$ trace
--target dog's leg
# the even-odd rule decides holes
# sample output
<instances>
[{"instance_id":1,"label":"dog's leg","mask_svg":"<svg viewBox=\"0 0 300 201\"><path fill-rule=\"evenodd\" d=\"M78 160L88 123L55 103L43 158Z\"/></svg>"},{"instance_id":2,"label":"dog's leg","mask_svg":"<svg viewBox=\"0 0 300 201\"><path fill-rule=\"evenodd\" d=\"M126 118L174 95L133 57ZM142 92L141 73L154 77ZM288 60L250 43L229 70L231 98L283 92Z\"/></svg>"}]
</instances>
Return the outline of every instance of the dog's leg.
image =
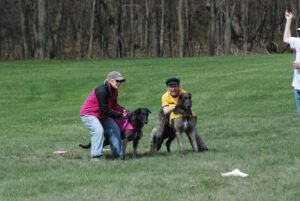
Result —
<instances>
[{"instance_id":1,"label":"dog's leg","mask_svg":"<svg viewBox=\"0 0 300 201\"><path fill-rule=\"evenodd\" d=\"M209 150L208 149L208 148L205 144L201 137L198 133L197 130L195 134L197 146L198 146L198 151L201 152Z\"/></svg>"},{"instance_id":2,"label":"dog's leg","mask_svg":"<svg viewBox=\"0 0 300 201\"><path fill-rule=\"evenodd\" d=\"M164 137L164 133L162 136L157 139L157 146L156 150L159 151L161 149L161 145L163 144L165 138Z\"/></svg>"},{"instance_id":3,"label":"dog's leg","mask_svg":"<svg viewBox=\"0 0 300 201\"><path fill-rule=\"evenodd\" d=\"M176 137L174 133L173 135L170 135L170 136L165 144L168 152L171 152L170 147L172 142L175 138Z\"/></svg>"},{"instance_id":4,"label":"dog's leg","mask_svg":"<svg viewBox=\"0 0 300 201\"><path fill-rule=\"evenodd\" d=\"M166 131L167 133L166 129L168 122L168 118L164 117L160 118L160 121L161 119L159 126L157 128L156 133L157 147L157 151L159 151L163 142L166 137Z\"/></svg>"},{"instance_id":5,"label":"dog's leg","mask_svg":"<svg viewBox=\"0 0 300 201\"><path fill-rule=\"evenodd\" d=\"M188 135L190 142L193 148L193 151L197 151L197 153L200 149L200 146L198 145L200 145L197 140L198 140L202 141L200 137L200 135L199 137L197 133L196 122L196 118L191 118L189 122L189 126L190 125L188 129L186 130L186 134Z\"/></svg>"},{"instance_id":6,"label":"dog's leg","mask_svg":"<svg viewBox=\"0 0 300 201\"><path fill-rule=\"evenodd\" d=\"M179 147L179 151L182 156L183 154L184 149L183 146L183 139L182 134L178 131L176 131L176 136Z\"/></svg>"},{"instance_id":7,"label":"dog's leg","mask_svg":"<svg viewBox=\"0 0 300 201\"><path fill-rule=\"evenodd\" d=\"M150 152L154 152L159 150L161 148L159 147L162 143L163 139L163 134L165 126L168 120L168 118L163 114L163 110L161 108L158 119L157 120L155 128L153 129L151 133Z\"/></svg>"},{"instance_id":8,"label":"dog's leg","mask_svg":"<svg viewBox=\"0 0 300 201\"><path fill-rule=\"evenodd\" d=\"M196 131L194 128L189 134L187 131L187 134L189 137L191 145L192 145L193 151L197 151L198 153L199 149L199 148L196 141Z\"/></svg>"},{"instance_id":9,"label":"dog's leg","mask_svg":"<svg viewBox=\"0 0 300 201\"><path fill-rule=\"evenodd\" d=\"M123 139L122 146L122 153L123 151L122 159L125 160L126 156L126 152L127 140L128 142L127 137L125 132L124 136L125 134L125 138Z\"/></svg>"},{"instance_id":10,"label":"dog's leg","mask_svg":"<svg viewBox=\"0 0 300 201\"><path fill-rule=\"evenodd\" d=\"M187 135L190 143L192 147L193 151L199 151L199 145L197 139L197 135L195 135L194 139L193 136L195 134L192 134L193 130L192 132L188 131L190 132L186 132ZM194 143L194 142L196 142L196 147Z\"/></svg>"},{"instance_id":11,"label":"dog's leg","mask_svg":"<svg viewBox=\"0 0 300 201\"><path fill-rule=\"evenodd\" d=\"M150 147L149 151L152 152L158 151L157 150L157 145L156 132L156 128L154 128L151 133L150 136L151 136L150 139Z\"/></svg>"},{"instance_id":12,"label":"dog's leg","mask_svg":"<svg viewBox=\"0 0 300 201\"><path fill-rule=\"evenodd\" d=\"M133 157L136 158L137 158L137 150L139 139L138 135L133 141Z\"/></svg>"},{"instance_id":13,"label":"dog's leg","mask_svg":"<svg viewBox=\"0 0 300 201\"><path fill-rule=\"evenodd\" d=\"M163 133L164 138L168 138L167 142L165 144L168 152L171 152L170 147L172 142L175 138L176 136L175 131L171 128L172 127L166 126L164 131L164 135Z\"/></svg>"}]
</instances>

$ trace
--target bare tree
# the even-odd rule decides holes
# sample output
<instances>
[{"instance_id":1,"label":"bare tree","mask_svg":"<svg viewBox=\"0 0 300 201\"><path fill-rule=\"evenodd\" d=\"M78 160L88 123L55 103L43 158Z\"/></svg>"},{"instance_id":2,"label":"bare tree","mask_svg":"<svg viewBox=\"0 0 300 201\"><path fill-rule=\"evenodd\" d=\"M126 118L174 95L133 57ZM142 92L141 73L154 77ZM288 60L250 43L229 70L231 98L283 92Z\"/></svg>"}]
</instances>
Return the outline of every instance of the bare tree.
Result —
<instances>
[{"instance_id":1,"label":"bare tree","mask_svg":"<svg viewBox=\"0 0 300 201\"><path fill-rule=\"evenodd\" d=\"M164 53L164 25L165 17L164 19L165 13L165 1L163 0L161 0L161 20L160 35L160 56L163 57Z\"/></svg>"},{"instance_id":2,"label":"bare tree","mask_svg":"<svg viewBox=\"0 0 300 201\"><path fill-rule=\"evenodd\" d=\"M123 49L122 34L123 30L122 29L122 0L118 0L120 1L117 1L117 22L116 27L117 25L116 30L117 37L116 46L116 53L117 57L123 57Z\"/></svg>"},{"instance_id":3,"label":"bare tree","mask_svg":"<svg viewBox=\"0 0 300 201\"><path fill-rule=\"evenodd\" d=\"M236 5L235 1L232 7L230 5L230 1L232 0L225 0L225 26L224 39L225 45L224 47L225 51L225 55L230 55L231 53L231 40L232 22L232 18L235 11L235 7Z\"/></svg>"},{"instance_id":4,"label":"bare tree","mask_svg":"<svg viewBox=\"0 0 300 201\"><path fill-rule=\"evenodd\" d=\"M177 13L178 15L178 22L179 38L179 50L178 55L179 57L183 57L184 55L184 26L182 13L183 7L183 0L179 0L178 3Z\"/></svg>"},{"instance_id":5,"label":"bare tree","mask_svg":"<svg viewBox=\"0 0 300 201\"><path fill-rule=\"evenodd\" d=\"M285 50L281 39L284 21L283 11L288 8L292 9L295 19L292 26L297 28L300 17L300 0L245 0L241 1L233 0L147 0L140 1L136 0L37 0L0 0L0 59L25 59L34 56L42 59L46 58L57 59L65 58L108 57L165 56L208 55L231 54L232 49L237 53L246 54L250 52L260 53L265 52L269 53L276 52L278 48Z\"/></svg>"},{"instance_id":6,"label":"bare tree","mask_svg":"<svg viewBox=\"0 0 300 201\"><path fill-rule=\"evenodd\" d=\"M151 10L152 10L151 15L151 49L151 55L154 56L158 56L160 55L159 42L159 38L160 34L159 29L160 28L159 24L159 7L155 5L156 6L153 6Z\"/></svg>"},{"instance_id":7,"label":"bare tree","mask_svg":"<svg viewBox=\"0 0 300 201\"><path fill-rule=\"evenodd\" d=\"M185 32L184 37L185 35L184 40L184 46L186 51L186 55L190 56L190 52L189 41L190 38L189 37L190 26L189 19L189 7L188 0L183 1L185 2L185 29L184 34Z\"/></svg>"},{"instance_id":8,"label":"bare tree","mask_svg":"<svg viewBox=\"0 0 300 201\"><path fill-rule=\"evenodd\" d=\"M64 57L64 46L65 48L64 41L68 38L64 35L67 33L66 31L68 16L67 7L67 1L62 1L58 0L57 4L50 6L49 4L49 12L53 13L53 17L47 21L49 21L49 37L50 41L49 50L49 57L52 58L63 59Z\"/></svg>"},{"instance_id":9,"label":"bare tree","mask_svg":"<svg viewBox=\"0 0 300 201\"><path fill-rule=\"evenodd\" d=\"M145 0L145 27L144 31L145 29L144 45L146 51L146 55L149 55L149 4L148 0Z\"/></svg>"},{"instance_id":10,"label":"bare tree","mask_svg":"<svg viewBox=\"0 0 300 201\"><path fill-rule=\"evenodd\" d=\"M38 9L38 30L37 49L37 57L40 59L44 59L48 57L47 46L48 48L47 22L47 0L39 0L37 1Z\"/></svg>"},{"instance_id":11,"label":"bare tree","mask_svg":"<svg viewBox=\"0 0 300 201\"><path fill-rule=\"evenodd\" d=\"M209 24L208 39L209 37L208 44L208 53L210 56L214 56L215 54L215 30L216 18L215 14L216 10L216 4L215 0L210 0L209 4L207 6L210 12L210 19Z\"/></svg>"},{"instance_id":12,"label":"bare tree","mask_svg":"<svg viewBox=\"0 0 300 201\"><path fill-rule=\"evenodd\" d=\"M30 38L29 25L29 10L27 5L27 1L23 0L19 0L19 4L21 23L22 38L23 46L23 55L24 59L28 59L32 58L32 46Z\"/></svg>"},{"instance_id":13,"label":"bare tree","mask_svg":"<svg viewBox=\"0 0 300 201\"><path fill-rule=\"evenodd\" d=\"M134 31L135 33L134 28L134 20L133 7L134 5L133 0L130 0L130 27L131 35L130 33L131 37L131 57L134 57L135 55L135 36Z\"/></svg>"},{"instance_id":14,"label":"bare tree","mask_svg":"<svg viewBox=\"0 0 300 201\"><path fill-rule=\"evenodd\" d=\"M91 5L92 5L91 18L90 26L89 33L90 31L88 51L87 56L88 58L92 58L93 41L94 26L95 12L96 0L92 0Z\"/></svg>"},{"instance_id":15,"label":"bare tree","mask_svg":"<svg viewBox=\"0 0 300 201\"><path fill-rule=\"evenodd\" d=\"M246 0L242 1L242 6L241 4L242 10L242 11L244 14L243 16L242 14L242 18L241 22L242 20L243 34L243 49L244 53L247 53L248 49L248 25L247 27L248 21L248 1L250 0Z\"/></svg>"}]
</instances>

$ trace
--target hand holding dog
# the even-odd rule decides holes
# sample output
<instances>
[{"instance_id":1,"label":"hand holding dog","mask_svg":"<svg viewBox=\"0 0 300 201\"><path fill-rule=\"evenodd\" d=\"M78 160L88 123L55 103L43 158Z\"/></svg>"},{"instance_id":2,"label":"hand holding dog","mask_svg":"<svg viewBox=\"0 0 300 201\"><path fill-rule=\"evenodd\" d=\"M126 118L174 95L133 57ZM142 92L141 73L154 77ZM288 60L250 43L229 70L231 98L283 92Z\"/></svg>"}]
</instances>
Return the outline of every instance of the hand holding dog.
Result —
<instances>
[{"instance_id":1,"label":"hand holding dog","mask_svg":"<svg viewBox=\"0 0 300 201\"><path fill-rule=\"evenodd\" d=\"M129 112L128 111L124 109L122 114L122 118L125 119L128 117Z\"/></svg>"}]
</instances>

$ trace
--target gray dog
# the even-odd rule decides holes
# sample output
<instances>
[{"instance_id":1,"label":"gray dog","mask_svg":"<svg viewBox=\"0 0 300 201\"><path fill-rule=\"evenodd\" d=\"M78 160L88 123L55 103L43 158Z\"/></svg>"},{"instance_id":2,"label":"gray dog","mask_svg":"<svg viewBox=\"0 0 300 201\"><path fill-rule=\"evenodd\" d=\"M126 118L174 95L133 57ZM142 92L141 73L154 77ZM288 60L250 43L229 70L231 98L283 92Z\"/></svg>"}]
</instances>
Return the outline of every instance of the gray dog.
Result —
<instances>
[{"instance_id":1,"label":"gray dog","mask_svg":"<svg viewBox=\"0 0 300 201\"><path fill-rule=\"evenodd\" d=\"M179 101L174 109L174 113L181 114L181 117L172 119L171 122L169 122L168 117L164 115L162 109L161 109L159 113L159 117L156 123L156 127L152 130L151 134L150 145L150 152L159 151L165 139L167 139L167 142L165 144L168 152L170 152L170 146L175 137L177 137L180 151L183 151L182 138L181 132L185 132L186 133L194 151L198 151L200 152L208 150L207 146L205 144L197 132L196 127L196 117L192 115L191 106L192 106L191 95L190 93L184 93L179 96ZM169 123L173 124L170 127ZM194 145L196 140L196 146Z\"/></svg>"}]
</instances>

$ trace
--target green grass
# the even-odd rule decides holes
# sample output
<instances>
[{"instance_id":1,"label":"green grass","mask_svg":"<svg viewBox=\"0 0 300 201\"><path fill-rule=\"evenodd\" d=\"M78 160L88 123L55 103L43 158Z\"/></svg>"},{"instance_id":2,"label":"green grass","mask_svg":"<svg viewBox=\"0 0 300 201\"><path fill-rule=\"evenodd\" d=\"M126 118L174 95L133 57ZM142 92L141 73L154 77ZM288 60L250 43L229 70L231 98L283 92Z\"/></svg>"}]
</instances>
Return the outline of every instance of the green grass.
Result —
<instances>
[{"instance_id":1,"label":"green grass","mask_svg":"<svg viewBox=\"0 0 300 201\"><path fill-rule=\"evenodd\" d=\"M181 59L132 59L91 61L26 61L0 62L0 130L0 201L35 201L65 200L80 201L84 200L163 201L215 200L220 201L267 201L274 200L288 201L299 200L300 192L300 161L299 157L300 138L299 119L293 116L295 111L293 92L291 85L292 75L291 63L293 55L277 55L187 58ZM89 151L80 149L77 144L89 142L89 134L79 117L79 109L89 91L103 81L107 73L112 70L121 71L128 81L121 87L119 94L119 103L132 110L138 107L147 107L152 111L149 124L145 126L145 132L138 150L140 154L139 159L132 159L130 154L127 161L105 159L97 163L89 162ZM183 87L193 94L193 109L198 115L198 129L211 151L204 153L193 153L186 137L184 138L185 154L183 158L179 156L177 142L173 142L171 155L165 149L154 155L148 154L149 134L154 125L160 105L160 98L165 90L165 79L174 75L181 79ZM251 176L244 178L232 177L226 178L220 176L220 172L229 171L237 167ZM55 156L51 153L58 149L64 149L68 153L63 156ZM132 142L128 146L129 155L132 151ZM111 153L106 151L107 157Z\"/></svg>"}]
</instances>

